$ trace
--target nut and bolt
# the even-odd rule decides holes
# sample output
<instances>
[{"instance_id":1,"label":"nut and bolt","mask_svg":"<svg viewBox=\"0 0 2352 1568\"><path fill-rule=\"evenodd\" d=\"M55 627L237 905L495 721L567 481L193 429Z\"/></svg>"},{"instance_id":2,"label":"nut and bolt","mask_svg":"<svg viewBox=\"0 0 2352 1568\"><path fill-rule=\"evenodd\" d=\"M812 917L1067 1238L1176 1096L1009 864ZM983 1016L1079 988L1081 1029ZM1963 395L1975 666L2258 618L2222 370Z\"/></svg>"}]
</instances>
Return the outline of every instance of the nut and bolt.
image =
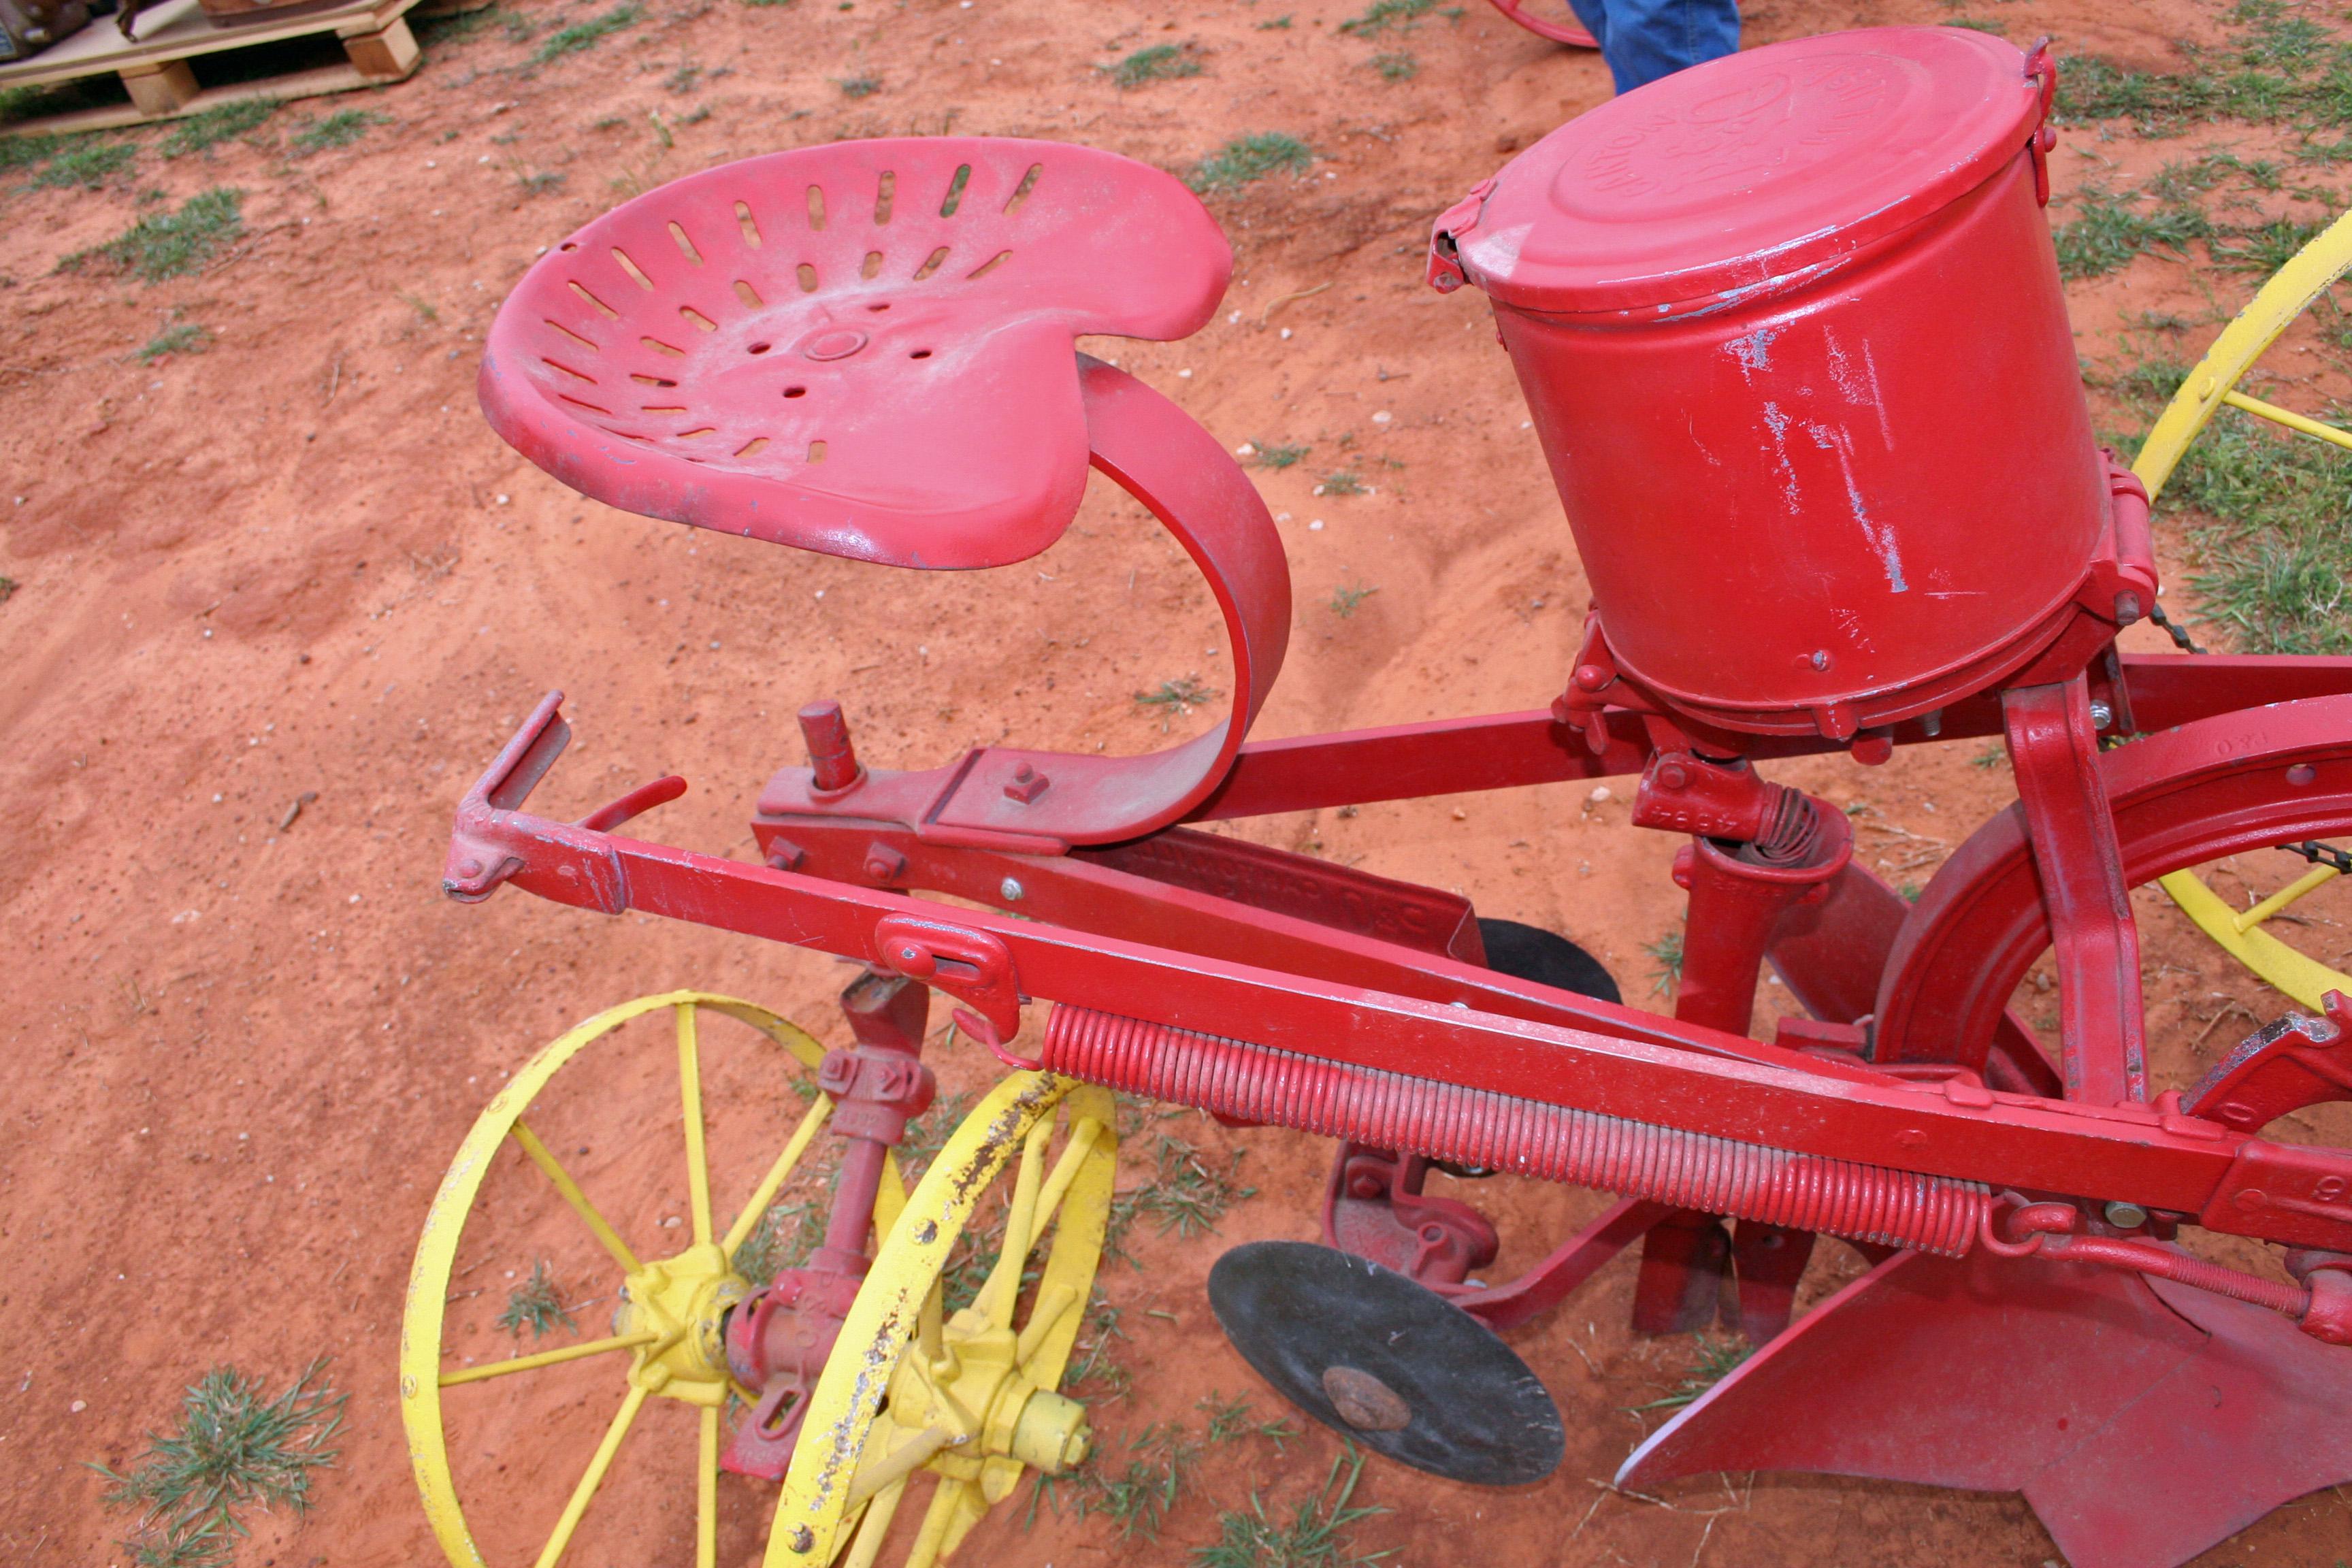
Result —
<instances>
[{"instance_id":1,"label":"nut and bolt","mask_svg":"<svg viewBox=\"0 0 2352 1568\"><path fill-rule=\"evenodd\" d=\"M1021 881L1014 878L1009 876L1001 880L1000 892L1006 902L1017 902L1025 898L1025 889Z\"/></svg>"},{"instance_id":2,"label":"nut and bolt","mask_svg":"<svg viewBox=\"0 0 2352 1568\"><path fill-rule=\"evenodd\" d=\"M2105 731L2114 722L2114 711L2112 706L2105 701L2093 700L2089 706L2090 716L2096 730Z\"/></svg>"},{"instance_id":3,"label":"nut and bolt","mask_svg":"<svg viewBox=\"0 0 2352 1568\"><path fill-rule=\"evenodd\" d=\"M1830 668L1831 657L1827 650L1817 650L1811 654L1809 661L1812 668L1817 671L1825 671Z\"/></svg>"},{"instance_id":4,"label":"nut and bolt","mask_svg":"<svg viewBox=\"0 0 2352 1568\"><path fill-rule=\"evenodd\" d=\"M1666 789L1678 791L1685 787L1689 782L1688 771L1678 763L1666 763L1660 767L1657 776L1658 784Z\"/></svg>"},{"instance_id":5,"label":"nut and bolt","mask_svg":"<svg viewBox=\"0 0 2352 1568\"><path fill-rule=\"evenodd\" d=\"M2105 1205L2104 1216L2109 1225L2125 1231L2137 1230L2147 1224L2148 1217L2147 1210L2137 1205L2122 1201L2114 1201Z\"/></svg>"}]
</instances>

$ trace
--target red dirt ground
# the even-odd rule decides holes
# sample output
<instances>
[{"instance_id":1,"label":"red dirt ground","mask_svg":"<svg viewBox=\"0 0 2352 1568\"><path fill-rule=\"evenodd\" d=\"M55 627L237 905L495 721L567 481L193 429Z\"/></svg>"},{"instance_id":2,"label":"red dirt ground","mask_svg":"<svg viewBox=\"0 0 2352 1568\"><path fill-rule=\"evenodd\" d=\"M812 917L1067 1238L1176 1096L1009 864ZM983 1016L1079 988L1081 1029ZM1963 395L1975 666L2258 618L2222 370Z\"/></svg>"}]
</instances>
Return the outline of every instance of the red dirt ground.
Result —
<instances>
[{"instance_id":1,"label":"red dirt ground","mask_svg":"<svg viewBox=\"0 0 2352 1568\"><path fill-rule=\"evenodd\" d=\"M1192 342L1100 347L1186 404L1222 440L1311 443L1307 463L1256 476L1281 519L1301 607L1265 736L1542 704L1559 688L1585 597L1577 561L1479 297L1433 295L1418 279L1427 219L1527 142L1608 94L1598 59L1550 47L1479 7L1378 45L1338 34L1354 0L1100 5L1076 0L816 0L761 8L656 0L639 25L532 74L496 26L440 44L411 82L354 102L392 116L353 146L298 162L237 143L167 163L146 146L134 188L0 197L0 571L22 585L0 609L0 794L13 804L0 879L7 942L0 1327L0 1554L19 1564L125 1563L89 1462L124 1463L205 1367L225 1360L278 1384L321 1353L352 1397L341 1457L306 1521L260 1518L241 1563L374 1568L436 1560L409 1476L393 1384L403 1287L425 1205L464 1131L499 1079L569 1023L629 996L689 984L761 1000L835 1040L835 962L641 918L602 921L509 893L473 909L440 896L442 847L456 798L543 690L562 686L579 738L541 797L569 814L672 769L697 784L646 832L740 857L758 783L799 752L789 713L810 696L842 695L870 759L928 766L980 740L1142 750L1160 738L1131 694L1186 674L1222 687L1215 616L1190 566L1131 503L1097 494L1068 538L1033 564L925 580L679 529L580 501L498 443L473 406L482 330L535 251L626 193L723 159L846 136L947 131L1073 138L1181 168L1239 132L1288 131L1317 150L1314 171L1215 202L1239 257L1229 306ZM1813 1478L1734 1478L1634 1499L1601 1488L1694 1352L1624 1331L1632 1270L1623 1261L1517 1344L1554 1387L1571 1432L1566 1463L1539 1487L1484 1493L1374 1463L1356 1500L1385 1507L1353 1539L1402 1563L2039 1565L2056 1553L2020 1500ZM1664 1009L1643 950L1677 921L1669 839L1628 829L1623 804L1551 787L1248 825L1248 835L1475 894L1482 911L1549 924L1595 949L1637 1001ZM1280 1133L1224 1134L1188 1118L1189 1137L1241 1149L1256 1194L1198 1242L1150 1238L1103 1278L1125 1315L1134 1393L1097 1411L1109 1450L1217 1392L1276 1405L1214 1332L1200 1283L1224 1244L1311 1234L1325 1150ZM1121 1542L1106 1522L1006 1509L965 1550L968 1563L1181 1563L1255 1487L1284 1509L1322 1479L1336 1446L1319 1428L1279 1453L1262 1438L1210 1450L1157 1543ZM1864 851L1895 880L1920 880L2009 791L1961 742L1866 772L1822 761L1780 774L1859 805ZM505 1563L527 1561L609 1410L614 1390L583 1372L546 1421L509 1416L458 1457ZM2159 1068L2176 1083L2281 1005L2142 894ZM53 274L58 258L121 231L152 185L177 201L215 184L246 189L247 237L205 273L154 286ZM1988 0L2007 34L2154 67L2178 65L2173 40L2218 37L2219 8L2185 0ZM2247 289L2153 256L2074 291L2085 357L2109 362L2130 310L2180 310L2210 333ZM662 1508L593 1513L572 1561L590 1566L689 1562L683 1426L652 1423L629 1455L673 1467ZM2352 1498L2323 1493L2282 1510L2200 1562L2328 1563L2352 1543ZM1748 40L1951 15L1934 0L1782 0L1748 10ZM2212 127L2157 147L2076 130L2054 161L2060 189L2252 134ZM1524 1261L1599 1198L1480 1190ZM1097 68L1161 40L1196 45L1203 74L1122 93ZM654 1076L580 1113L593 1134L668 1127ZM211 352L142 366L130 353L176 314L218 334ZM2304 939L2337 963L2346 902L2320 898ZM2252 856L2225 892L2278 886L2293 868ZM1315 478L1349 465L1377 493L1318 499ZM1412 80L1381 81L1368 57L1401 46L1419 58ZM1809 1299L1852 1273L1851 1256L1829 1246ZM942 1068L954 1088L989 1078L967 1046ZM1327 606L1339 586L1378 589L1345 619ZM524 0L541 28L593 13ZM559 194L526 196L518 174L563 174ZM496 1289L452 1316L481 1335ZM835 84L866 74L882 90L852 102Z\"/></svg>"}]
</instances>

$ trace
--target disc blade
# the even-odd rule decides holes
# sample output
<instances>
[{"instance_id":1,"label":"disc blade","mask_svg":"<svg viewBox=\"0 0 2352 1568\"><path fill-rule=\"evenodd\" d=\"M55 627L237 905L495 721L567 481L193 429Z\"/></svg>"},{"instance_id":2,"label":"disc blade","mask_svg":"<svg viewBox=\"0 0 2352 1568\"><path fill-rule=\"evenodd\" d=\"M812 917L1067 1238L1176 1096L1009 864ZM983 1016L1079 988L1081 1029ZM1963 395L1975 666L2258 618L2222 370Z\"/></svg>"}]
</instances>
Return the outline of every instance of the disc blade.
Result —
<instances>
[{"instance_id":1,"label":"disc blade","mask_svg":"<svg viewBox=\"0 0 2352 1568\"><path fill-rule=\"evenodd\" d=\"M1208 1294L1221 1327L1245 1362L1304 1413L1381 1454L1445 1479L1494 1486L1527 1484L1549 1475L1564 1453L1564 1431L1557 1407L1539 1379L1499 1338L1466 1313L1409 1278L1339 1250L1303 1243L1265 1240L1226 1251L1211 1270Z\"/></svg>"}]
</instances>

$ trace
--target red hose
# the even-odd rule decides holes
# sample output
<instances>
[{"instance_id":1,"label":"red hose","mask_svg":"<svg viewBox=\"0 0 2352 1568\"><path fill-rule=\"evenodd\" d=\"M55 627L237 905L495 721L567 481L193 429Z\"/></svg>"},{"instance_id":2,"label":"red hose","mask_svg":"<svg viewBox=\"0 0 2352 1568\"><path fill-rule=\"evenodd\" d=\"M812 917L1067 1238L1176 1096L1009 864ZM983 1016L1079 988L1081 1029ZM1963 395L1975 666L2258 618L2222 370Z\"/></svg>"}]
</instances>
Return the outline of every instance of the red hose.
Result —
<instances>
[{"instance_id":1,"label":"red hose","mask_svg":"<svg viewBox=\"0 0 2352 1568\"><path fill-rule=\"evenodd\" d=\"M1772 1225L1958 1257L1969 1251L1991 1196L1981 1184L1750 1144L1241 1043L1063 1004L1050 1015L1042 1056L1045 1069L1145 1097L1202 1109L1226 1119L1276 1125L1458 1163L1533 1176Z\"/></svg>"}]
</instances>

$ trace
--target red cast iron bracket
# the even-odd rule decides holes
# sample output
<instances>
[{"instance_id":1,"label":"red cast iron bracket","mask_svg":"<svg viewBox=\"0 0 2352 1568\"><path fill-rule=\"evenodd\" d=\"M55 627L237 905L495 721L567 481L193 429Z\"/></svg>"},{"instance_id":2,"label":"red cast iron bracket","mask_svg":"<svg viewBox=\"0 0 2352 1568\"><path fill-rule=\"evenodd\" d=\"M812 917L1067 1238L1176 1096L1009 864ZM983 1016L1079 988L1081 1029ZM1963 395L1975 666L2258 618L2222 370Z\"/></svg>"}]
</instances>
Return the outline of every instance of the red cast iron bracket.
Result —
<instances>
[{"instance_id":1,"label":"red cast iron bracket","mask_svg":"<svg viewBox=\"0 0 2352 1568\"><path fill-rule=\"evenodd\" d=\"M2001 694L2009 721L2009 749L2056 952L2064 1083L2068 1098L2105 1105L2148 1097L2137 934L2103 776L2085 681L2080 675L2062 684L2010 689Z\"/></svg>"}]
</instances>

